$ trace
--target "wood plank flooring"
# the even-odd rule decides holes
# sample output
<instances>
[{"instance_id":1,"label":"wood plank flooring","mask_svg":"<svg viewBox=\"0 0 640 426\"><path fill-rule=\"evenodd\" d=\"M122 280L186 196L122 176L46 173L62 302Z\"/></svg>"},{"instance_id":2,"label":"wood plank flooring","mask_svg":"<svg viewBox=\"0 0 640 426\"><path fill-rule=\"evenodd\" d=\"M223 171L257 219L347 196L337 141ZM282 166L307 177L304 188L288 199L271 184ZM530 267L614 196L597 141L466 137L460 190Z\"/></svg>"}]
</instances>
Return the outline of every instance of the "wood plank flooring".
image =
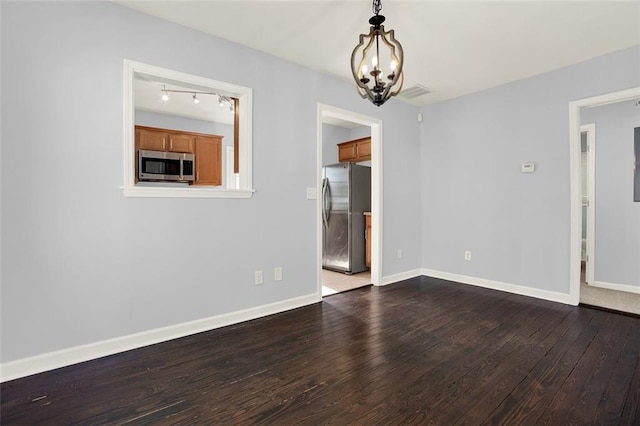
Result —
<instances>
[{"instance_id":1,"label":"wood plank flooring","mask_svg":"<svg viewBox=\"0 0 640 426\"><path fill-rule=\"evenodd\" d=\"M445 425L461 424L640 425L640 318L582 307L575 307L423 277L384 287L366 287L325 298L322 303L32 376L1 384L1 421L3 425L20 424L311 424L422 424Z\"/></svg>"}]
</instances>

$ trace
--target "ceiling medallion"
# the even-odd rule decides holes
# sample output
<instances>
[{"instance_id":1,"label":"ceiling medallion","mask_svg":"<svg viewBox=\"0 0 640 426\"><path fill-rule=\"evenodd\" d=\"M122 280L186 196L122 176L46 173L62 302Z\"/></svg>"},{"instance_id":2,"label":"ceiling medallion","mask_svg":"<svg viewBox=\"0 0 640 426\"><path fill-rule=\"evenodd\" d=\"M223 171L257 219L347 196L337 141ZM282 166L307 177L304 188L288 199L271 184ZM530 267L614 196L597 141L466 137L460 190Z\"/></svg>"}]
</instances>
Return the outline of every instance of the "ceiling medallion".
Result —
<instances>
[{"instance_id":1,"label":"ceiling medallion","mask_svg":"<svg viewBox=\"0 0 640 426\"><path fill-rule=\"evenodd\" d=\"M403 78L403 50L401 44L395 39L394 30L385 31L383 24L386 18L378 13L382 10L381 0L373 0L373 11L375 15L368 20L371 25L369 34L360 34L359 43L354 49L351 56L351 67L354 78L358 87L358 91L362 98L367 98L374 104L379 106L385 103L389 98L398 94L402 88ZM384 67L388 67L385 71Z\"/></svg>"}]
</instances>

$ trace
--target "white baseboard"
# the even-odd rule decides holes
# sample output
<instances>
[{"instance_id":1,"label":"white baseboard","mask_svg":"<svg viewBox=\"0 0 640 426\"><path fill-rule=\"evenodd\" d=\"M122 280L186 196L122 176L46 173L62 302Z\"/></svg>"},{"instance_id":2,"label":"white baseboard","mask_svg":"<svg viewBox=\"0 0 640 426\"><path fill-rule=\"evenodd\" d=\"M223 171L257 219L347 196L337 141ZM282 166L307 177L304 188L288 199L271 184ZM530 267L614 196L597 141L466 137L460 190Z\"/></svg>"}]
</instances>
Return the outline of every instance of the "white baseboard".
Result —
<instances>
[{"instance_id":1,"label":"white baseboard","mask_svg":"<svg viewBox=\"0 0 640 426\"><path fill-rule=\"evenodd\" d=\"M640 294L640 287L623 284L611 283L605 282L595 281L588 284L589 286L602 288L619 291Z\"/></svg>"},{"instance_id":2,"label":"white baseboard","mask_svg":"<svg viewBox=\"0 0 640 426\"><path fill-rule=\"evenodd\" d=\"M0 382L7 381L50 370L98 358L117 353L150 345L238 323L316 303L321 301L321 297L315 293L269 304L202 319L151 330L70 348L0 364Z\"/></svg>"},{"instance_id":3,"label":"white baseboard","mask_svg":"<svg viewBox=\"0 0 640 426\"><path fill-rule=\"evenodd\" d=\"M474 277L445 272L423 268L422 274L426 276L482 287L541 299L567 304L570 304L570 294L561 293L529 287Z\"/></svg>"},{"instance_id":4,"label":"white baseboard","mask_svg":"<svg viewBox=\"0 0 640 426\"><path fill-rule=\"evenodd\" d=\"M394 283L423 275L422 269L415 269L413 270L407 271L387 276L382 277L379 285L382 286Z\"/></svg>"}]
</instances>

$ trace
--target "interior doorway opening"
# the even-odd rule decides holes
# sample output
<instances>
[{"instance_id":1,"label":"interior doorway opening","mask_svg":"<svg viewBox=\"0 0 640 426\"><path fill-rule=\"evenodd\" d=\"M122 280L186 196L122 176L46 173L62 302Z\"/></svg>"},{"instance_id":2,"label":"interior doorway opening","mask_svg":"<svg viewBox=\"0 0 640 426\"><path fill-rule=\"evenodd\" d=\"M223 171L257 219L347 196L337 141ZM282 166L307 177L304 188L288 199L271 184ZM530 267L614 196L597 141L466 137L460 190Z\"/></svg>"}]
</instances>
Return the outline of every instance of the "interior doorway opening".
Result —
<instances>
[{"instance_id":1,"label":"interior doorway opening","mask_svg":"<svg viewBox=\"0 0 640 426\"><path fill-rule=\"evenodd\" d=\"M581 161L581 151L582 135L588 125L582 125L581 117L584 111L586 123L594 122L593 117L587 118L587 109L618 105L626 108L631 101L636 103L640 96L640 87L633 88L570 102L569 107L570 141L571 234L570 241L569 300L574 306L583 303L633 313L640 313L637 309L640 292L637 286L628 284L625 277L611 276L611 263L598 264L598 270L594 266L596 262L594 254L597 254L599 259L603 258L602 244L595 251L596 239L594 231L595 211L595 171L586 175L592 179L587 189L590 189L591 195L588 200L592 207L586 214L587 235L586 242L586 252L588 259L583 276L581 255L583 244L583 201ZM592 149L593 158L589 167L594 168L596 150ZM598 122L598 138L602 137L602 126ZM618 164L624 164L628 157L624 157ZM601 141L597 143L599 149L604 146ZM629 202L625 201L623 208L631 203L629 195ZM613 278L604 277L604 271ZM587 137L591 132L595 136L595 127L593 132L587 131ZM603 216L599 210L599 223ZM619 210L609 209L618 215ZM628 220L626 225L637 223ZM583 287L582 276L587 284ZM613 129L623 128L617 125ZM633 266L638 263L626 263ZM616 253L610 249L608 253ZM619 269L613 269L617 274ZM609 198L609 202L616 201ZM600 156L598 162L604 157ZM614 259L621 258L617 255Z\"/></svg>"},{"instance_id":2,"label":"interior doorway opening","mask_svg":"<svg viewBox=\"0 0 640 426\"><path fill-rule=\"evenodd\" d=\"M379 285L380 281L381 201L381 152L382 124L380 120L322 104L318 108L318 164L317 243L318 293L322 297L369 285Z\"/></svg>"}]
</instances>

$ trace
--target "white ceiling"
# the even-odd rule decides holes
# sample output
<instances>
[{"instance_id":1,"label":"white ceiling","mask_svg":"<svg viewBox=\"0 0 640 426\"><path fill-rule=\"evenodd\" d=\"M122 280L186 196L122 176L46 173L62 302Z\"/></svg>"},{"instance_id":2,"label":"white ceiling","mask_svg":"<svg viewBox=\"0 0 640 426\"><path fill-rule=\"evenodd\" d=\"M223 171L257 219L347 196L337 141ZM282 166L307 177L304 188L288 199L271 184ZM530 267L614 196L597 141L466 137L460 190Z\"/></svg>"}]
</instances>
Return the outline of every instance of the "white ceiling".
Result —
<instances>
[{"instance_id":1,"label":"white ceiling","mask_svg":"<svg viewBox=\"0 0 640 426\"><path fill-rule=\"evenodd\" d=\"M640 1L419 1L383 0L382 14L386 17L385 28L394 30L405 51L405 89L421 83L433 92L411 100L414 105L424 105L474 92L583 61L607 53L640 44ZM360 33L368 33L371 1L350 0L232 1L115 1L119 4L257 49L347 81L351 81L350 56Z\"/></svg>"},{"instance_id":2,"label":"white ceiling","mask_svg":"<svg viewBox=\"0 0 640 426\"><path fill-rule=\"evenodd\" d=\"M206 121L232 125L234 121L234 113L226 102L221 108L218 96L199 93L204 92L213 93L211 89L199 87L190 87L186 85L179 85L165 81L161 78L137 74L134 81L134 104L136 110L140 110L201 120ZM185 93L168 92L169 100L163 102L162 97L163 89L185 91ZM194 92L199 101L196 105L193 99Z\"/></svg>"}]
</instances>

